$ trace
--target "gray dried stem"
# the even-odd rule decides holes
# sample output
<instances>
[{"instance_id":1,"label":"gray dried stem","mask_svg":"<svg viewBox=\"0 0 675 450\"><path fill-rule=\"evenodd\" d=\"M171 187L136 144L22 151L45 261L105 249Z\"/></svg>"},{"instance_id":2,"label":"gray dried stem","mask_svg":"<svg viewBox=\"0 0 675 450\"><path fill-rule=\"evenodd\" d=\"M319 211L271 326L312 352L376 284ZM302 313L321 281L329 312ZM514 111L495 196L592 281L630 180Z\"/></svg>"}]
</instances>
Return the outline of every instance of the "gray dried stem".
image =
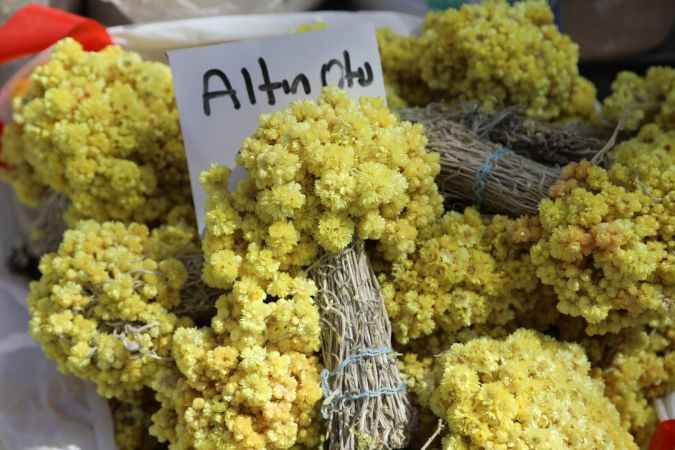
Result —
<instances>
[{"instance_id":1,"label":"gray dried stem","mask_svg":"<svg viewBox=\"0 0 675 450\"><path fill-rule=\"evenodd\" d=\"M559 179L561 169L545 165L513 152L501 145L486 141L461 124L448 120L439 120L434 122L425 123L425 133L428 139L429 150L440 154L441 172L437 180L439 189L449 204L468 205L476 205L484 212L507 214L513 216L528 214L537 214L539 201L547 196L551 186Z\"/></svg>"},{"instance_id":2,"label":"gray dried stem","mask_svg":"<svg viewBox=\"0 0 675 450\"><path fill-rule=\"evenodd\" d=\"M26 238L26 248L29 253L38 258L48 253L55 252L58 248L64 234L68 227L65 221L64 216L65 212L69 205L69 201L65 195L52 191L46 195L44 200L39 207L31 215L29 222L30 229Z\"/></svg>"},{"instance_id":3,"label":"gray dried stem","mask_svg":"<svg viewBox=\"0 0 675 450\"><path fill-rule=\"evenodd\" d=\"M407 445L415 421L414 410L405 391L394 354L375 350L374 355L363 357L354 356L376 349L391 349L391 327L380 291L380 286L370 264L362 242L357 242L337 254L324 256L309 272L319 289L317 304L320 310L322 323L322 350L324 365L330 376L325 378L330 392L324 401L322 412L328 423L328 446L332 450L403 448Z\"/></svg>"},{"instance_id":4,"label":"gray dried stem","mask_svg":"<svg viewBox=\"0 0 675 450\"><path fill-rule=\"evenodd\" d=\"M562 124L555 124L530 118L525 115L522 108L512 107L494 112L485 112L475 103L454 104L440 103L433 103L421 108L406 108L398 111L402 119L429 125L434 123L451 121L463 125L483 140L491 141L507 147L515 152L544 164L557 165L565 165L573 161L590 160L596 157L612 134L612 130L596 127L584 122L574 122Z\"/></svg>"},{"instance_id":5,"label":"gray dried stem","mask_svg":"<svg viewBox=\"0 0 675 450\"><path fill-rule=\"evenodd\" d=\"M188 277L181 290L181 303L171 311L179 316L186 315L198 322L208 321L215 314L216 310L215 303L222 292L206 285L202 279L202 270L204 262L204 258L202 252L195 252L182 254L177 257L184 265L187 271Z\"/></svg>"}]
</instances>

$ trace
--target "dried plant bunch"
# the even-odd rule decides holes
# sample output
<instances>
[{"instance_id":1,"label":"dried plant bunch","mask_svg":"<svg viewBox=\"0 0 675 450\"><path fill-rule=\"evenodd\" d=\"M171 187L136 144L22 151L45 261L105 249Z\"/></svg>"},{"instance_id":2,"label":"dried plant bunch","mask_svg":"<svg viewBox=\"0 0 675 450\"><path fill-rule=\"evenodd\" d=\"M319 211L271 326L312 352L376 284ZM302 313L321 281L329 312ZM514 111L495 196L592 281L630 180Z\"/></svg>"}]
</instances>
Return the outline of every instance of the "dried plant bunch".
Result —
<instances>
[{"instance_id":1,"label":"dried plant bunch","mask_svg":"<svg viewBox=\"0 0 675 450\"><path fill-rule=\"evenodd\" d=\"M68 220L72 225L79 219L109 220L143 223L153 227L169 218L172 210L190 205L189 178L169 67L163 63L144 61L138 55L116 46L109 46L99 52L86 52L74 39L66 38L55 45L48 61L32 71L27 91L14 99L12 122L5 128L2 139L2 159L5 163L0 169L0 177L12 185L20 199L27 204L37 207L48 189L65 195L69 199Z\"/></svg>"},{"instance_id":2,"label":"dried plant bunch","mask_svg":"<svg viewBox=\"0 0 675 450\"><path fill-rule=\"evenodd\" d=\"M638 449L632 437L621 425L619 413L605 395L602 382L592 378L590 365L582 349L578 345L560 342L531 330L521 329L504 339L478 338L463 344L455 344L435 361L430 380L428 402L435 413L446 420L449 426L443 445L444 449L477 449L515 446L521 448L582 449L595 448Z\"/></svg>"},{"instance_id":3,"label":"dried plant bunch","mask_svg":"<svg viewBox=\"0 0 675 450\"><path fill-rule=\"evenodd\" d=\"M401 121L379 99L363 98L356 101L339 89L327 88L317 100L295 102L283 111L261 116L258 129L242 143L237 162L247 170L248 178L240 182L232 193L228 188L230 170L216 165L201 175L208 196L205 237L203 245L205 259L204 280L211 286L225 291L216 303L217 311L211 322L215 350L232 347L242 353L259 347L284 357L297 354L312 359L320 347L320 312L315 302L319 291L307 272L323 253L337 255L357 239L373 241L377 259L390 260L414 251L416 229L430 223L442 213L442 200L433 181L439 170L438 157L425 149L425 138L420 126ZM285 446L305 442L310 430L320 430L319 418L307 413L308 422L296 425L299 433L273 444L266 438L269 445ZM306 389L321 392L317 368L312 361L305 370ZM193 384L194 394L210 399L213 393ZM227 406L235 414L244 414L243 403ZM241 360L233 364L232 374L245 369ZM186 411L178 410L178 424L188 420ZM285 422L270 419L265 426L276 427ZM304 404L303 409L317 406L319 398L312 396L317 405ZM252 436L263 432L254 426Z\"/></svg>"},{"instance_id":4,"label":"dried plant bunch","mask_svg":"<svg viewBox=\"0 0 675 450\"><path fill-rule=\"evenodd\" d=\"M422 124L426 127L437 127L448 121L461 124L482 139L499 144L519 154L544 164L553 165L564 165L570 162L595 159L605 146L612 134L611 130L597 127L588 122L580 121L553 123L529 117L524 113L523 108L514 106L494 111L487 111L481 108L480 104L474 102L458 103L434 102L423 107L398 109L396 113L403 119Z\"/></svg>"},{"instance_id":5,"label":"dried plant bunch","mask_svg":"<svg viewBox=\"0 0 675 450\"><path fill-rule=\"evenodd\" d=\"M504 146L483 139L462 124L450 120L441 119L430 121L424 121L429 150L440 155L441 170L436 182L447 204L452 206L475 205L485 212L500 213L516 217L525 214L536 214L540 201L548 196L549 190L560 176L560 169L543 164L521 155Z\"/></svg>"},{"instance_id":6,"label":"dried plant bunch","mask_svg":"<svg viewBox=\"0 0 675 450\"><path fill-rule=\"evenodd\" d=\"M318 287L317 304L321 312L322 328L321 336L323 359L325 368L322 374L325 399L322 408L323 417L328 420L328 449L366 449L406 448L416 424L413 409L400 373L391 344L391 328L377 278L371 267L363 242L356 242L340 252L323 256L309 272Z\"/></svg>"},{"instance_id":7,"label":"dried plant bunch","mask_svg":"<svg viewBox=\"0 0 675 450\"><path fill-rule=\"evenodd\" d=\"M514 219L499 215L487 220L473 208L466 208L463 212L449 211L433 226L423 231L415 253L394 262L389 270L380 273L385 303L392 322L397 343L416 349L440 347L465 339L466 335L472 336L492 333L499 329L508 329L515 320L540 311L545 312L553 293L538 280L529 250L541 237L541 228L535 217L525 217ZM430 339L441 341L437 346Z\"/></svg>"},{"instance_id":8,"label":"dried plant bunch","mask_svg":"<svg viewBox=\"0 0 675 450\"><path fill-rule=\"evenodd\" d=\"M40 262L41 279L31 284L28 301L30 314L30 331L48 356L56 361L62 371L94 382L101 396L125 399L152 383L155 375L166 365L171 365L171 343L173 332L179 326L192 324L188 316L178 316L171 311L181 303L181 291L187 279L187 269L175 256L193 245L194 236L189 230L173 227L160 228L151 233L144 225L84 221L66 232L57 252L45 255Z\"/></svg>"},{"instance_id":9,"label":"dried plant bunch","mask_svg":"<svg viewBox=\"0 0 675 450\"><path fill-rule=\"evenodd\" d=\"M551 190L551 198L542 201L539 210L539 220L542 226L541 239L531 247L531 256L539 279L546 285L552 286L557 296L557 309L564 314L583 318L587 324L586 331L590 334L616 333L624 328L639 326L663 317L672 317L675 306L672 299L675 295L675 256L672 250L672 219L675 214L674 203L618 184L607 171L586 161L566 165L560 180Z\"/></svg>"},{"instance_id":10,"label":"dried plant bunch","mask_svg":"<svg viewBox=\"0 0 675 450\"><path fill-rule=\"evenodd\" d=\"M388 84L388 97L392 102L392 107L427 104L430 100L467 101L478 101L483 109L491 111L518 105L524 109L527 116L547 120L574 118L594 119L597 115L595 89L591 82L580 76L578 66L578 46L567 36L560 32L554 22L554 15L546 1L519 2L513 5L505 0L490 0L484 2L428 13L421 28L419 37L404 37L387 30L379 31L379 41L385 80Z\"/></svg>"}]
</instances>

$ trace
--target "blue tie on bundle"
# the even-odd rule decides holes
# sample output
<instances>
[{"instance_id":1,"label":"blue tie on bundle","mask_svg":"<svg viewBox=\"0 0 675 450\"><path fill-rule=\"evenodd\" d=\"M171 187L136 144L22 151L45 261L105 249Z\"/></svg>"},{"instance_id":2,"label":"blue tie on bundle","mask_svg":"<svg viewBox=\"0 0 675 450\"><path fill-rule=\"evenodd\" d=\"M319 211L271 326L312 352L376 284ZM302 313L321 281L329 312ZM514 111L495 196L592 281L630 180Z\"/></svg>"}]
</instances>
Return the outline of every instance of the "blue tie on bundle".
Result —
<instances>
[{"instance_id":1,"label":"blue tie on bundle","mask_svg":"<svg viewBox=\"0 0 675 450\"><path fill-rule=\"evenodd\" d=\"M450 8L459 8L465 4L478 3L481 1L461 0L426 0L427 6L432 10L444 10ZM549 0L549 4L554 14L555 22L559 30L562 30L561 23L560 5L562 0ZM511 6L520 0L507 0Z\"/></svg>"},{"instance_id":2,"label":"blue tie on bundle","mask_svg":"<svg viewBox=\"0 0 675 450\"><path fill-rule=\"evenodd\" d=\"M474 202L478 207L482 206L484 199L484 193L488 177L494 168L495 163L504 156L512 152L508 148L500 147L486 158L477 171L473 187Z\"/></svg>"},{"instance_id":3,"label":"blue tie on bundle","mask_svg":"<svg viewBox=\"0 0 675 450\"><path fill-rule=\"evenodd\" d=\"M393 349L389 347L376 348L366 349L360 352L347 356L332 372L324 368L321 373L321 385L324 395L324 401L321 408L321 414L324 419L330 418L330 413L333 409L333 405L337 402L343 400L353 401L371 397L377 397L385 395L392 395L397 394L406 390L405 383L395 387L383 387L376 390L365 390L360 392L345 394L340 394L337 392L331 391L329 382L332 377L349 365L364 359L378 356L389 355L393 353Z\"/></svg>"}]
</instances>

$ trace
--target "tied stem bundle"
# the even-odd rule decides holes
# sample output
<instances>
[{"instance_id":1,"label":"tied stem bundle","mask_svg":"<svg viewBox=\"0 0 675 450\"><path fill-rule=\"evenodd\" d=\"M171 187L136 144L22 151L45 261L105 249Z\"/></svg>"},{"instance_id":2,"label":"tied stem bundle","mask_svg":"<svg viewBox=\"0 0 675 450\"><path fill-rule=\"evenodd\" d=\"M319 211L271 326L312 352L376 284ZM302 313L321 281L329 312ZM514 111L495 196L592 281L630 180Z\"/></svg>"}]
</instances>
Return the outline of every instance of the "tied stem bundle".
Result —
<instances>
[{"instance_id":1,"label":"tied stem bundle","mask_svg":"<svg viewBox=\"0 0 675 450\"><path fill-rule=\"evenodd\" d=\"M322 322L322 351L325 369L321 376L325 398L321 413L328 422L329 450L404 448L408 443L414 420L414 411L409 401L391 346L391 327L380 291L379 283L370 265L363 242L356 242L337 254L324 256L310 272L319 289L318 301Z\"/></svg>"},{"instance_id":2,"label":"tied stem bundle","mask_svg":"<svg viewBox=\"0 0 675 450\"><path fill-rule=\"evenodd\" d=\"M222 292L217 289L207 286L202 279L202 271L204 263L204 258L202 253L198 252L190 252L179 255L177 259L181 261L185 267L187 272L187 279L181 290L181 303L171 311L180 316L189 316L197 323L208 324L211 317L215 316L216 310L216 302Z\"/></svg>"},{"instance_id":3,"label":"tied stem bundle","mask_svg":"<svg viewBox=\"0 0 675 450\"><path fill-rule=\"evenodd\" d=\"M611 134L609 130L597 128L582 122L574 122L566 124L554 124L527 117L520 108L512 107L494 112L484 112L475 102L456 105L441 103L432 103L425 107L419 108L407 108L397 111L402 119L421 123L427 126L437 123L454 122L464 126L482 139L503 145L515 152L539 162L551 165L565 165L573 161L590 160L594 159L597 163L604 163L604 148Z\"/></svg>"},{"instance_id":4,"label":"tied stem bundle","mask_svg":"<svg viewBox=\"0 0 675 450\"><path fill-rule=\"evenodd\" d=\"M31 274L37 276L37 264L43 255L56 251L62 239L63 234L68 228L64 218L64 214L69 205L68 199L62 194L53 191L48 193L39 207L34 209L18 204L15 212L23 236L21 246L15 249L11 257L10 264L16 272Z\"/></svg>"},{"instance_id":5,"label":"tied stem bundle","mask_svg":"<svg viewBox=\"0 0 675 450\"><path fill-rule=\"evenodd\" d=\"M558 179L561 172L560 168L545 165L518 154L508 148L484 140L463 125L449 120L440 120L435 122L424 123L429 149L440 154L441 172L438 178L439 188L448 204L475 205L486 212L507 214L514 216L537 213L540 200L548 196L550 188Z\"/></svg>"}]
</instances>

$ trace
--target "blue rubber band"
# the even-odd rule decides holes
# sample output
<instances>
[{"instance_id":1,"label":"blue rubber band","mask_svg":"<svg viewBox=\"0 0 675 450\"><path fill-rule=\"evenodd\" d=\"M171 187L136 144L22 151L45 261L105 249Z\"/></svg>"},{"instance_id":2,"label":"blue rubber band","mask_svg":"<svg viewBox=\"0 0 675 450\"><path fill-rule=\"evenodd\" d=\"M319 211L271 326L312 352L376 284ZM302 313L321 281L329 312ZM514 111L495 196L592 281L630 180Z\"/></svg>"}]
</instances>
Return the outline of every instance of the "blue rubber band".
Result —
<instances>
[{"instance_id":1,"label":"blue rubber band","mask_svg":"<svg viewBox=\"0 0 675 450\"><path fill-rule=\"evenodd\" d=\"M473 187L474 201L477 206L481 206L484 200L484 191L487 183L487 179L494 168L496 162L504 156L512 152L508 148L500 147L488 156L478 169Z\"/></svg>"},{"instance_id":2,"label":"blue rubber band","mask_svg":"<svg viewBox=\"0 0 675 450\"><path fill-rule=\"evenodd\" d=\"M321 410L321 414L324 419L329 419L332 406L335 402L342 401L353 401L368 398L378 397L384 395L394 395L405 391L407 387L403 383L396 387L384 387L374 390L365 390L361 392L346 394L340 394L330 389L330 378L336 375L339 371L343 370L349 365L362 359L392 354L394 350L386 346L378 348L366 349L350 355L338 364L338 365L332 372L326 369L321 370L321 386L324 396L324 401Z\"/></svg>"}]
</instances>

